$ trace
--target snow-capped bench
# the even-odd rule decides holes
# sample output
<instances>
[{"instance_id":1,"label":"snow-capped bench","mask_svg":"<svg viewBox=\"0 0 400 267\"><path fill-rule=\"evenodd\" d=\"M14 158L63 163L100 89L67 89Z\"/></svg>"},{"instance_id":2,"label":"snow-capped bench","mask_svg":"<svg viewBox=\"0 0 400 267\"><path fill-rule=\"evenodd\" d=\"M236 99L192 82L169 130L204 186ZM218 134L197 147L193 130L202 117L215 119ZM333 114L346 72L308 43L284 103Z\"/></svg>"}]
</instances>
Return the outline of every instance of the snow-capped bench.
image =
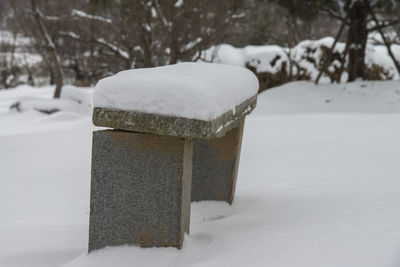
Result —
<instances>
[{"instance_id":1,"label":"snow-capped bench","mask_svg":"<svg viewBox=\"0 0 400 267\"><path fill-rule=\"evenodd\" d=\"M234 192L245 116L255 108L258 88L257 78L245 68L223 65L203 63L183 63L162 67L123 71L113 76L100 80L95 89L93 100L94 107L93 123L98 126L109 127L115 130L94 131L93 136L93 148L90 216L89 251L108 246L135 244L143 247L166 246L181 247L184 233L189 233L190 215L190 201L207 200L224 200L232 204Z\"/></svg>"}]
</instances>

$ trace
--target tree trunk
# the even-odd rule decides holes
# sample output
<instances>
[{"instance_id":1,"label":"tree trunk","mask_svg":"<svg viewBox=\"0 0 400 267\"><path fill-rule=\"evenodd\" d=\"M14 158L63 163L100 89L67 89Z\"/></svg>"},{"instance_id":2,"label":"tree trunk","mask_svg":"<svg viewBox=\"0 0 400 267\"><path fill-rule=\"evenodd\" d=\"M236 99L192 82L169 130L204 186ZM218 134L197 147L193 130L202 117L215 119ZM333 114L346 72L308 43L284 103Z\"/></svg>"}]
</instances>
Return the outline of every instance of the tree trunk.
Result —
<instances>
[{"instance_id":1,"label":"tree trunk","mask_svg":"<svg viewBox=\"0 0 400 267\"><path fill-rule=\"evenodd\" d=\"M41 13L37 6L36 1L37 0L31 0L32 10L33 16L37 24L37 26L50 56L50 59L54 68L55 73L56 77L56 88L54 94L54 98L60 98L62 86L63 84L63 73L62 68L57 55L55 46L48 33L42 21L41 14Z\"/></svg>"},{"instance_id":2,"label":"tree trunk","mask_svg":"<svg viewBox=\"0 0 400 267\"><path fill-rule=\"evenodd\" d=\"M35 86L35 84L32 72L31 70L28 70L28 81L27 81L30 86Z\"/></svg>"},{"instance_id":3,"label":"tree trunk","mask_svg":"<svg viewBox=\"0 0 400 267\"><path fill-rule=\"evenodd\" d=\"M2 70L1 73L0 79L1 77L0 84L1 82L0 86L0 89L4 89L2 88L6 89L8 88L7 81L7 72L6 70Z\"/></svg>"},{"instance_id":4,"label":"tree trunk","mask_svg":"<svg viewBox=\"0 0 400 267\"><path fill-rule=\"evenodd\" d=\"M367 2L369 12L371 15L382 38L387 49L389 56L391 57L394 64L399 74L400 74L400 64L396 59L391 49L391 45L387 40L382 30L382 27L379 25L381 25L376 17L375 13L374 12L369 4L369 2Z\"/></svg>"},{"instance_id":5,"label":"tree trunk","mask_svg":"<svg viewBox=\"0 0 400 267\"><path fill-rule=\"evenodd\" d=\"M349 10L348 9L350 25L348 34L349 52L348 81L353 81L358 78L364 78L364 73L365 65L364 61L365 55L365 51L367 39L367 22L368 8L366 4L361 0L357 0L359 1L354 1Z\"/></svg>"},{"instance_id":6,"label":"tree trunk","mask_svg":"<svg viewBox=\"0 0 400 267\"><path fill-rule=\"evenodd\" d=\"M75 83L81 84L85 82L85 77L83 73L80 68L79 64L76 61L72 67L73 72L74 70L75 76Z\"/></svg>"},{"instance_id":7,"label":"tree trunk","mask_svg":"<svg viewBox=\"0 0 400 267\"><path fill-rule=\"evenodd\" d=\"M51 85L55 85L55 77L54 72L52 68L51 63L49 65L49 84Z\"/></svg>"}]
</instances>

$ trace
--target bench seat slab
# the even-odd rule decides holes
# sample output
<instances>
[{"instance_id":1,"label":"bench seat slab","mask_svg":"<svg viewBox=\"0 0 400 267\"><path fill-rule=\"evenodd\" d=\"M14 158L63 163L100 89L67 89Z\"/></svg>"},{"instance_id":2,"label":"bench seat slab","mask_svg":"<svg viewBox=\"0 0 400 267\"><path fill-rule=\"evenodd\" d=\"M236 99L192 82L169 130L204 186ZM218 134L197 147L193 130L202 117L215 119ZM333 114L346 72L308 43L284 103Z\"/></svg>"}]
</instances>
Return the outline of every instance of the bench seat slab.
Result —
<instances>
[{"instance_id":1,"label":"bench seat slab","mask_svg":"<svg viewBox=\"0 0 400 267\"><path fill-rule=\"evenodd\" d=\"M243 119L255 108L257 100L257 96L253 96L240 104L233 109L228 111L216 118L211 120L201 120L182 117L166 116L166 115L146 113L132 111L109 109L110 108L95 107L93 111L93 124L97 126L106 127L129 131L181 137L188 138L201 138L205 139L221 137L234 128L238 127L239 123Z\"/></svg>"}]
</instances>

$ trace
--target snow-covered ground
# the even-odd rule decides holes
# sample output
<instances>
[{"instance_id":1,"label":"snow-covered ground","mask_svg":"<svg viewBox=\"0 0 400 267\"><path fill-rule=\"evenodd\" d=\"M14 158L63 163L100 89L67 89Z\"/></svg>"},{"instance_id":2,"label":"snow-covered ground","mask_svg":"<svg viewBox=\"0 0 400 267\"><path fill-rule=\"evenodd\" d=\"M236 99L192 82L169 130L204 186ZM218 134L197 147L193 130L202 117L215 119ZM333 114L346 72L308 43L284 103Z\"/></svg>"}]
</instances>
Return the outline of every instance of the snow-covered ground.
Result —
<instances>
[{"instance_id":1,"label":"snow-covered ground","mask_svg":"<svg viewBox=\"0 0 400 267\"><path fill-rule=\"evenodd\" d=\"M254 113L258 116L277 114L294 114L309 113L313 114L330 113L338 114L359 113L400 113L400 81L389 81L381 82L377 81L359 82L336 84L321 84L317 86L310 82L303 81L289 83L278 87L273 88L262 94L258 98L259 103Z\"/></svg>"},{"instance_id":2,"label":"snow-covered ground","mask_svg":"<svg viewBox=\"0 0 400 267\"><path fill-rule=\"evenodd\" d=\"M52 88L33 89L26 87L0 92L0 267L91 266L198 266L348 267L396 267L400 265L400 82L357 82L349 84L316 86L306 82L295 82L264 92L259 98L258 106L246 122L236 196L233 206L216 202L192 203L191 236L186 236L182 250L172 249L143 249L135 247L109 248L86 256L88 226L91 138L90 114L69 111L45 115L32 110L21 113L9 112L7 107L24 96L51 97Z\"/></svg>"}]
</instances>

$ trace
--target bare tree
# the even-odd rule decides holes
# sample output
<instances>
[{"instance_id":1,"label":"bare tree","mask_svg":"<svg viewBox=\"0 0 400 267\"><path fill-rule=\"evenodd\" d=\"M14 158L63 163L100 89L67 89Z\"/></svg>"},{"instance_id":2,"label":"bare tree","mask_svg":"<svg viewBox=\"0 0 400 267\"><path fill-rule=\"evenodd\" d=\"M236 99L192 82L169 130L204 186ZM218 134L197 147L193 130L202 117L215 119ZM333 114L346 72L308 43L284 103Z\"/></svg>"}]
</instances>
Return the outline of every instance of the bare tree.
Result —
<instances>
[{"instance_id":1,"label":"bare tree","mask_svg":"<svg viewBox=\"0 0 400 267\"><path fill-rule=\"evenodd\" d=\"M383 28L390 27L399 23L400 21L395 14L394 19L391 19L391 10L397 10L400 4L397 1L385 0L371 2L370 0L343 0L338 1L339 5L323 6L322 10L332 17L333 17L341 21L348 27L346 48L343 57L348 56L348 81L353 81L358 78L365 79L365 51L369 32L380 30L384 40L385 40L382 30ZM378 11L380 11L383 18L389 18L378 21L377 17L373 14ZM369 26L369 22L375 21L375 26ZM388 48L389 55L394 59L396 66L396 61ZM333 1L326 0L326 2L331 2Z\"/></svg>"},{"instance_id":2,"label":"bare tree","mask_svg":"<svg viewBox=\"0 0 400 267\"><path fill-rule=\"evenodd\" d=\"M121 0L110 5L99 5L97 1L90 3L82 10L75 10L74 14L79 16L81 20L87 23L81 23L78 28L66 30L60 33L62 36L86 43L90 42L95 44L98 53L105 57L111 57L118 60L122 63L120 68L125 69L135 67L149 67L175 63L179 61L192 60L194 56L203 50L221 42L227 36L232 20L232 1L227 0L213 1L209 0L195 1L158 0L136 1ZM93 27L96 23L97 27Z\"/></svg>"},{"instance_id":3,"label":"bare tree","mask_svg":"<svg viewBox=\"0 0 400 267\"><path fill-rule=\"evenodd\" d=\"M37 5L36 0L31 0L31 10L42 39L44 43L44 45L50 56L52 66L53 66L56 76L56 86L54 94L54 98L60 98L63 82L63 78L64 74L57 54L56 47L47 30L43 22L43 15Z\"/></svg>"},{"instance_id":4,"label":"bare tree","mask_svg":"<svg viewBox=\"0 0 400 267\"><path fill-rule=\"evenodd\" d=\"M16 63L15 57L16 47L17 49L16 43L17 33L13 32L15 33L9 34L13 37L9 38L11 36L0 36L0 88L7 88L12 87L15 83L18 74L18 67Z\"/></svg>"}]
</instances>

